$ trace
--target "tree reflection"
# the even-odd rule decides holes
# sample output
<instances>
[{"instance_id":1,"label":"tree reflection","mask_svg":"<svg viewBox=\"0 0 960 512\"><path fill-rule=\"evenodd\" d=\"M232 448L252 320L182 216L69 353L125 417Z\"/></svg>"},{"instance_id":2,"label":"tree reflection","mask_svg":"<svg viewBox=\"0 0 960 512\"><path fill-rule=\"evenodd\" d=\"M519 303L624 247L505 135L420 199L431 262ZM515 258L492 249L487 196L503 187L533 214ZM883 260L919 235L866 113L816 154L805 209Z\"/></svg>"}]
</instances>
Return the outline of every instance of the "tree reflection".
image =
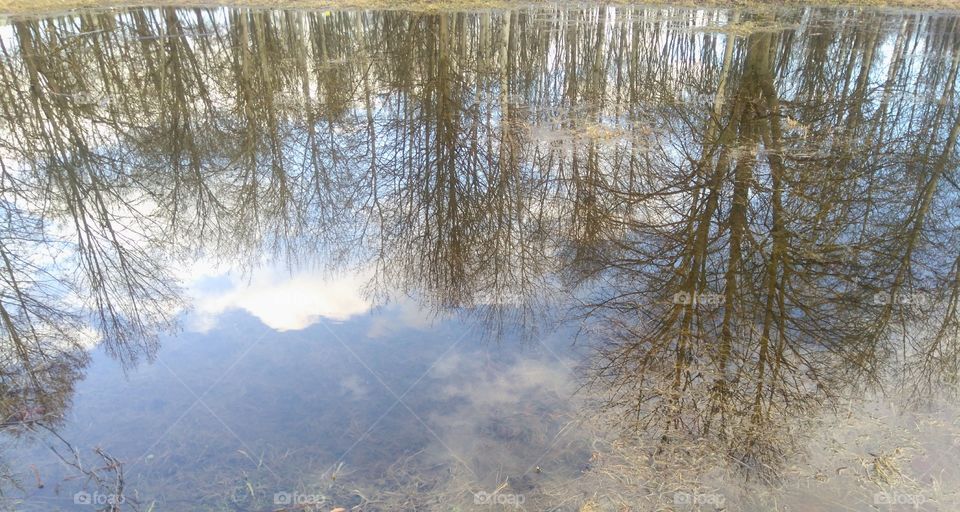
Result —
<instances>
[{"instance_id":1,"label":"tree reflection","mask_svg":"<svg viewBox=\"0 0 960 512\"><path fill-rule=\"evenodd\" d=\"M400 287L439 308L472 308L530 316L549 298L561 293L591 297L581 311L600 331L594 380L629 427L664 439L713 437L751 470L772 476L798 423L850 395L896 378L921 397L957 384L960 265L957 222L957 79L960 45L957 16L809 10L786 13L739 14L626 7L517 10L503 13L445 14L138 9L15 22L2 42L0 103L4 224L1 314L4 330L3 396L39 396L50 387L61 409L84 365L89 326L113 355L129 362L155 349L155 335L182 307L171 268L203 253L252 264L269 256L297 266L323 260L374 267L373 293ZM6 417L16 417L18 404L4 407ZM49 377L59 367L66 383Z\"/></svg>"}]
</instances>

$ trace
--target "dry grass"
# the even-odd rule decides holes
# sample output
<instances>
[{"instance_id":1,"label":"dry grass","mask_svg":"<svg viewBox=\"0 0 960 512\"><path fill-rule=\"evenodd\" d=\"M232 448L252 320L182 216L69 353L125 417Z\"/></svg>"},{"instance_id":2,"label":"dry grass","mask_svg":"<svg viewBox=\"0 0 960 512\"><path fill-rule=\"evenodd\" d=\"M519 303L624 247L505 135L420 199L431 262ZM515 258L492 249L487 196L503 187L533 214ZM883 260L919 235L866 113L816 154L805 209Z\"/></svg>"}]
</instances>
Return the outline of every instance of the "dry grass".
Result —
<instances>
[{"instance_id":1,"label":"dry grass","mask_svg":"<svg viewBox=\"0 0 960 512\"><path fill-rule=\"evenodd\" d=\"M0 0L0 14L20 16L59 14L82 8L101 8L162 5L183 7L238 6L259 8L340 9L391 9L424 11L428 12L455 9L498 9L523 5L535 5L548 2L535 0L520 2L504 0L202 0ZM749 7L753 6L814 5L843 6L877 8L910 8L960 11L960 0L691 0L636 2L628 0L619 0L611 3L622 5L640 4L690 6ZM576 6L581 3L573 0L561 0Z\"/></svg>"}]
</instances>

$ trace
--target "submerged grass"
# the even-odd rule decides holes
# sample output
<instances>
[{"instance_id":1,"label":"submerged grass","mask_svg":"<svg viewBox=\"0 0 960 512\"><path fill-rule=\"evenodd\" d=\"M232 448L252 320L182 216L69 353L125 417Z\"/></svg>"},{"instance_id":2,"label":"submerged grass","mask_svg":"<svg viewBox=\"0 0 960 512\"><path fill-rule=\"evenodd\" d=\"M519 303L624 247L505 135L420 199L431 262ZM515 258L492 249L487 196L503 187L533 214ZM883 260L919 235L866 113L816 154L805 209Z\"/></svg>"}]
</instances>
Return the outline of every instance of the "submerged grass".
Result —
<instances>
[{"instance_id":1,"label":"submerged grass","mask_svg":"<svg viewBox=\"0 0 960 512\"><path fill-rule=\"evenodd\" d=\"M850 408L848 412L825 416L803 436L803 448L792 454L773 479L746 478L739 460L722 447L703 439L678 440L667 445L646 436L615 435L607 426L611 419L600 416L578 420L569 438L552 446L543 472L519 485L510 473L497 474L494 482L477 478L489 468L473 466L474 472L460 461L440 462L422 451L396 461L378 487L365 490L364 511L410 510L490 510L491 505L474 500L478 490L507 497L521 493L523 509L589 512L632 510L720 510L765 511L812 510L860 510L911 505L918 510L957 510L959 473L952 462L960 427L954 410L945 417L927 412L896 411L875 400L871 405ZM523 440L496 439L507 451L523 450ZM527 428L553 431L547 424L525 424ZM570 464L584 456L583 447L588 447L586 465Z\"/></svg>"},{"instance_id":2,"label":"submerged grass","mask_svg":"<svg viewBox=\"0 0 960 512\"><path fill-rule=\"evenodd\" d=\"M258 8L336 9L390 9L423 11L428 12L432 11L512 8L557 3L543 0L529 0L518 2L507 0L196 0L0 0L0 15L30 16L59 14L78 9L147 6L205 7L214 6L234 6ZM639 2L628 0L615 0L606 4L621 5L660 5L683 6L734 7L746 8L757 6L836 6L878 8L906 8L948 10L960 10L960 1L956 0L688 0ZM561 0L561 3L573 6L585 3L577 0Z\"/></svg>"}]
</instances>

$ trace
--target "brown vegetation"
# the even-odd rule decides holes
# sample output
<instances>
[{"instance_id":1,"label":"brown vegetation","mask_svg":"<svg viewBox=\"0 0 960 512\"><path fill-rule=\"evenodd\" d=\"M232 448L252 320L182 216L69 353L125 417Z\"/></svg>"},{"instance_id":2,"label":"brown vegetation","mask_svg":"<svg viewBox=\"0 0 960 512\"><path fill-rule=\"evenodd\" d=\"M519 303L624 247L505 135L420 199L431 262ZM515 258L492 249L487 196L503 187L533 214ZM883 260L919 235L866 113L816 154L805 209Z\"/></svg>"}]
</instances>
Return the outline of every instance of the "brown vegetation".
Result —
<instances>
[{"instance_id":1,"label":"brown vegetation","mask_svg":"<svg viewBox=\"0 0 960 512\"><path fill-rule=\"evenodd\" d=\"M514 2L507 0L291 0L168 0L161 1L141 0L0 0L0 13L15 15L39 15L56 14L81 8L105 8L159 5L189 7L234 6L273 8L318 9L389 9L427 11L494 9L510 8L528 4L535 5L540 2L529 0ZM754 6L842 6L876 8L899 8L953 10L960 10L960 3L955 0L715 0L690 0L638 2L620 0L612 3L621 5L640 4L687 6L747 7Z\"/></svg>"}]
</instances>

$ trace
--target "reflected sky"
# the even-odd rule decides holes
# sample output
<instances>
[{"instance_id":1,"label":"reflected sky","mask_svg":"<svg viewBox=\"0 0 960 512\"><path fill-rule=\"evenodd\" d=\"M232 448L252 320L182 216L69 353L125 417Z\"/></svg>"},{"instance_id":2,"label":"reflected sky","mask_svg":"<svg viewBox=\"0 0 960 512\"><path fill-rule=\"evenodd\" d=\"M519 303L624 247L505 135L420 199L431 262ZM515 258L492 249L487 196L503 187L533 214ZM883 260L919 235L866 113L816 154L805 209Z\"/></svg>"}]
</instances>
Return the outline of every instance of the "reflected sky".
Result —
<instances>
[{"instance_id":1,"label":"reflected sky","mask_svg":"<svg viewBox=\"0 0 960 512\"><path fill-rule=\"evenodd\" d=\"M58 433L76 446L110 446L111 455L125 461L126 484L164 507L199 506L259 510L271 506L275 493L285 491L324 496L323 505L359 505L364 497L381 491L384 479L414 476L397 473L403 468L444 485L452 472L477 489L495 489L507 476L531 484L547 477L535 467L548 467L553 480L575 476L574 464L587 465L590 450L573 434L576 359L566 343L568 333L548 336L520 351L517 337L504 338L504 345L477 345L477 322L419 317L410 304L343 321L320 320L314 326L289 332L271 329L247 312L230 311L205 333L186 333L164 340L155 361L126 374L113 359L97 353L75 395L67 423ZM74 493L83 488L66 479L72 474L43 446L29 444L16 451L11 463L33 465L46 482L63 482L31 491L21 510L84 510L73 503Z\"/></svg>"}]
</instances>

